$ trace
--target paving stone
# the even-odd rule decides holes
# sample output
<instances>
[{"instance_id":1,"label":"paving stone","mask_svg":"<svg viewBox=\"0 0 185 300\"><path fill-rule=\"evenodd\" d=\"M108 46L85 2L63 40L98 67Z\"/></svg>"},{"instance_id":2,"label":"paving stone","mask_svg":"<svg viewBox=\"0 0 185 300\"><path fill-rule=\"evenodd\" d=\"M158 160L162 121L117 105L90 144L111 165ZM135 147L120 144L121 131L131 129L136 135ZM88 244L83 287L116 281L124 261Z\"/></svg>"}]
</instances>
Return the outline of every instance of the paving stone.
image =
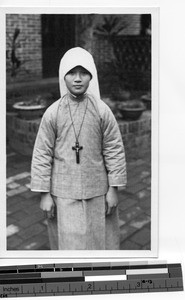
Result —
<instances>
[{"instance_id":1,"label":"paving stone","mask_svg":"<svg viewBox=\"0 0 185 300\"><path fill-rule=\"evenodd\" d=\"M134 176L138 176L138 179L140 175L142 172L144 168L145 170L145 166L144 165L142 166L137 167L137 166L133 169L132 170L128 170L127 175L128 173L128 178L131 178L134 174Z\"/></svg>"},{"instance_id":2,"label":"paving stone","mask_svg":"<svg viewBox=\"0 0 185 300\"><path fill-rule=\"evenodd\" d=\"M17 220L18 221L22 220L23 219L28 217L28 215L25 211L21 210L20 211L16 211L14 214L13 212L11 216Z\"/></svg>"},{"instance_id":3,"label":"paving stone","mask_svg":"<svg viewBox=\"0 0 185 300\"><path fill-rule=\"evenodd\" d=\"M136 206L135 206L133 207L132 207L122 212L122 210L119 214L119 218L123 221L125 222L123 223L127 223L134 219L134 218L140 214L144 213L143 212L140 207Z\"/></svg>"},{"instance_id":4,"label":"paving stone","mask_svg":"<svg viewBox=\"0 0 185 300\"><path fill-rule=\"evenodd\" d=\"M14 166L17 170L19 173L23 173L25 171L30 172L30 170L31 164L26 162L21 162L14 165Z\"/></svg>"},{"instance_id":5,"label":"paving stone","mask_svg":"<svg viewBox=\"0 0 185 300\"><path fill-rule=\"evenodd\" d=\"M25 228L31 225L40 221L42 222L44 218L44 215L42 211L39 211L35 212L32 216L32 214L22 220L19 221L18 224L20 226L23 228Z\"/></svg>"},{"instance_id":6,"label":"paving stone","mask_svg":"<svg viewBox=\"0 0 185 300\"><path fill-rule=\"evenodd\" d=\"M146 211L147 209L147 212L149 208L150 210L151 206L151 200L149 198L145 198L145 199L139 201L139 204L142 209Z\"/></svg>"},{"instance_id":7,"label":"paving stone","mask_svg":"<svg viewBox=\"0 0 185 300\"><path fill-rule=\"evenodd\" d=\"M152 244L148 243L146 245L142 247L142 250L151 250L151 245Z\"/></svg>"},{"instance_id":8,"label":"paving stone","mask_svg":"<svg viewBox=\"0 0 185 300\"><path fill-rule=\"evenodd\" d=\"M19 211L23 211L24 205L21 200L20 202L19 200L19 202L8 206L8 209L10 213L13 213Z\"/></svg>"},{"instance_id":9,"label":"paving stone","mask_svg":"<svg viewBox=\"0 0 185 300\"><path fill-rule=\"evenodd\" d=\"M128 188L137 184L139 180L138 176L129 176L132 178L128 178L127 187Z\"/></svg>"},{"instance_id":10,"label":"paving stone","mask_svg":"<svg viewBox=\"0 0 185 300\"><path fill-rule=\"evenodd\" d=\"M151 183L151 178L149 177L145 178L141 181L145 184L150 186L148 187L150 187Z\"/></svg>"},{"instance_id":11,"label":"paving stone","mask_svg":"<svg viewBox=\"0 0 185 300\"><path fill-rule=\"evenodd\" d=\"M149 216L151 217L151 208L149 209L145 209L145 213Z\"/></svg>"},{"instance_id":12,"label":"paving stone","mask_svg":"<svg viewBox=\"0 0 185 300\"><path fill-rule=\"evenodd\" d=\"M13 181L14 180L9 179L10 177L15 176L18 172L18 170L11 166L7 166L6 170L6 174L8 182L6 183L9 183Z\"/></svg>"},{"instance_id":13,"label":"paving stone","mask_svg":"<svg viewBox=\"0 0 185 300\"><path fill-rule=\"evenodd\" d=\"M26 192L24 192L21 196L23 197L21 198L28 199L35 197L35 193L34 193L31 191L27 189Z\"/></svg>"},{"instance_id":14,"label":"paving stone","mask_svg":"<svg viewBox=\"0 0 185 300\"><path fill-rule=\"evenodd\" d=\"M15 219L11 217L11 215L9 215L9 216L6 220L6 224L7 222L6 226L8 226L17 222L16 221Z\"/></svg>"},{"instance_id":15,"label":"paving stone","mask_svg":"<svg viewBox=\"0 0 185 300\"><path fill-rule=\"evenodd\" d=\"M151 196L151 192L148 190L147 189L147 188L143 190L136 193L136 195L139 199L143 199L148 198L149 200Z\"/></svg>"},{"instance_id":16,"label":"paving stone","mask_svg":"<svg viewBox=\"0 0 185 300\"><path fill-rule=\"evenodd\" d=\"M26 183L27 185L30 181L30 176L24 178L23 179L17 180L15 181L18 183L22 185L26 186Z\"/></svg>"},{"instance_id":17,"label":"paving stone","mask_svg":"<svg viewBox=\"0 0 185 300\"><path fill-rule=\"evenodd\" d=\"M30 209L29 208L31 209L32 206L38 206L39 208L40 204L40 194L39 196L37 195L34 196L28 199L23 198L22 200L22 204L24 209L26 208Z\"/></svg>"},{"instance_id":18,"label":"paving stone","mask_svg":"<svg viewBox=\"0 0 185 300\"><path fill-rule=\"evenodd\" d=\"M19 202L13 201L13 203L9 202L11 201L7 201L7 206L6 204L7 210L8 210L12 213L20 209L16 207L18 207L18 203L22 202L20 200ZM14 196L13 198L8 198L8 200L10 199L14 200Z\"/></svg>"},{"instance_id":19,"label":"paving stone","mask_svg":"<svg viewBox=\"0 0 185 300\"><path fill-rule=\"evenodd\" d=\"M151 227L151 222L147 224L146 224L145 228L149 229L150 231Z\"/></svg>"},{"instance_id":20,"label":"paving stone","mask_svg":"<svg viewBox=\"0 0 185 300\"><path fill-rule=\"evenodd\" d=\"M8 184L7 187L7 188L11 189L15 189L21 186L19 185L21 184L19 184L15 182L12 182Z\"/></svg>"},{"instance_id":21,"label":"paving stone","mask_svg":"<svg viewBox=\"0 0 185 300\"><path fill-rule=\"evenodd\" d=\"M42 245L42 246L37 249L39 250L51 250L49 244L49 240L47 243Z\"/></svg>"},{"instance_id":22,"label":"paving stone","mask_svg":"<svg viewBox=\"0 0 185 300\"><path fill-rule=\"evenodd\" d=\"M131 175L132 173L132 177L134 174L134 176L138 176L138 179L140 175L143 171L144 170L146 169L146 165L145 164L142 166L134 167L136 168L132 171Z\"/></svg>"},{"instance_id":23,"label":"paving stone","mask_svg":"<svg viewBox=\"0 0 185 300\"><path fill-rule=\"evenodd\" d=\"M37 223L35 224L34 224L29 227L18 232L18 235L23 239L28 239L34 236L39 235L44 229L45 231L45 226L41 224Z\"/></svg>"},{"instance_id":24,"label":"paving stone","mask_svg":"<svg viewBox=\"0 0 185 300\"><path fill-rule=\"evenodd\" d=\"M7 206L9 209L10 206L15 205L22 201L21 195L17 195L13 197L8 198L10 197L7 198Z\"/></svg>"},{"instance_id":25,"label":"paving stone","mask_svg":"<svg viewBox=\"0 0 185 300\"><path fill-rule=\"evenodd\" d=\"M30 164L31 160L31 157L30 156L26 156L21 154L17 154L16 160L15 163L19 164L24 162L25 163L29 162Z\"/></svg>"},{"instance_id":26,"label":"paving stone","mask_svg":"<svg viewBox=\"0 0 185 300\"><path fill-rule=\"evenodd\" d=\"M119 189L118 192L118 196L120 201L125 200L128 198L130 198L130 194L128 192L127 193L125 189L123 190Z\"/></svg>"},{"instance_id":27,"label":"paving stone","mask_svg":"<svg viewBox=\"0 0 185 300\"><path fill-rule=\"evenodd\" d=\"M20 250L40 250L38 249L47 250L47 248L49 251L49 241L47 237L42 234L38 235L31 238L30 238L21 244L17 246L17 249ZM47 246L47 244L48 245L48 249Z\"/></svg>"},{"instance_id":28,"label":"paving stone","mask_svg":"<svg viewBox=\"0 0 185 300\"><path fill-rule=\"evenodd\" d=\"M135 166L140 166L144 164L145 164L145 160L143 159L139 159L135 161Z\"/></svg>"},{"instance_id":29,"label":"paving stone","mask_svg":"<svg viewBox=\"0 0 185 300\"><path fill-rule=\"evenodd\" d=\"M147 224L150 223L151 220L150 217L145 214L141 214L143 215L136 216L138 217L136 218L129 223L129 226L133 227L137 229L141 229L143 227Z\"/></svg>"},{"instance_id":30,"label":"paving stone","mask_svg":"<svg viewBox=\"0 0 185 300\"><path fill-rule=\"evenodd\" d=\"M7 158L17 155L16 154L15 152L10 152L9 154L7 149L6 152Z\"/></svg>"},{"instance_id":31,"label":"paving stone","mask_svg":"<svg viewBox=\"0 0 185 300\"><path fill-rule=\"evenodd\" d=\"M150 232L151 231L146 228L144 228L140 230L130 237L130 239L132 242L140 244L142 246L146 245L146 244L150 243L151 237Z\"/></svg>"},{"instance_id":32,"label":"paving stone","mask_svg":"<svg viewBox=\"0 0 185 300\"><path fill-rule=\"evenodd\" d=\"M127 188L126 187L126 191L133 194L137 193L142 190L146 188L146 184L141 183L137 183L136 185L131 186Z\"/></svg>"},{"instance_id":33,"label":"paving stone","mask_svg":"<svg viewBox=\"0 0 185 300\"><path fill-rule=\"evenodd\" d=\"M20 230L21 229L17 226L13 224L11 224L7 226L6 231L6 236L9 237L15 234L16 232L17 234Z\"/></svg>"},{"instance_id":34,"label":"paving stone","mask_svg":"<svg viewBox=\"0 0 185 300\"><path fill-rule=\"evenodd\" d=\"M130 207L135 205L137 202L136 200L131 199L128 199L121 201L118 206L119 210L124 211Z\"/></svg>"},{"instance_id":35,"label":"paving stone","mask_svg":"<svg viewBox=\"0 0 185 300\"><path fill-rule=\"evenodd\" d=\"M30 176L30 172L24 172L17 174L8 178L7 179L7 183L9 183L20 179L25 178Z\"/></svg>"},{"instance_id":36,"label":"paving stone","mask_svg":"<svg viewBox=\"0 0 185 300\"><path fill-rule=\"evenodd\" d=\"M16 250L17 246L20 246L18 245L22 244L23 240L18 236L16 235L18 234L14 234L14 235L8 238L7 241L7 250Z\"/></svg>"},{"instance_id":37,"label":"paving stone","mask_svg":"<svg viewBox=\"0 0 185 300\"><path fill-rule=\"evenodd\" d=\"M139 160L135 160L131 162L130 162L126 165L128 165L128 168L135 168L136 166L140 166L144 164L145 162L145 160L143 159L137 159Z\"/></svg>"},{"instance_id":38,"label":"paving stone","mask_svg":"<svg viewBox=\"0 0 185 300\"><path fill-rule=\"evenodd\" d=\"M13 161L16 165L16 163L27 162L31 161L31 157L26 156L18 153L16 151L17 156L16 154L16 157L9 157L11 158L7 161L11 164Z\"/></svg>"},{"instance_id":39,"label":"paving stone","mask_svg":"<svg viewBox=\"0 0 185 300\"><path fill-rule=\"evenodd\" d=\"M48 225L47 219L45 219L41 222L46 226Z\"/></svg>"},{"instance_id":40,"label":"paving stone","mask_svg":"<svg viewBox=\"0 0 185 300\"><path fill-rule=\"evenodd\" d=\"M150 172L145 170L143 171L142 171L140 175L140 179L144 179L148 177L150 177Z\"/></svg>"},{"instance_id":41,"label":"paving stone","mask_svg":"<svg viewBox=\"0 0 185 300\"><path fill-rule=\"evenodd\" d=\"M36 203L34 203L31 205L27 205L25 201L24 210L25 212L30 215L34 215L36 212L40 211L40 202Z\"/></svg>"},{"instance_id":42,"label":"paving stone","mask_svg":"<svg viewBox=\"0 0 185 300\"><path fill-rule=\"evenodd\" d=\"M18 154L15 156L10 156L7 161L7 166L9 167L13 166L11 165L16 163L15 162L20 155Z\"/></svg>"},{"instance_id":43,"label":"paving stone","mask_svg":"<svg viewBox=\"0 0 185 300\"><path fill-rule=\"evenodd\" d=\"M20 194L26 191L27 191L27 187L21 186L19 188L8 191L7 194L8 197L11 197L15 195Z\"/></svg>"},{"instance_id":44,"label":"paving stone","mask_svg":"<svg viewBox=\"0 0 185 300\"><path fill-rule=\"evenodd\" d=\"M129 237L137 231L137 229L129 226L127 225L126 225L120 228L120 238L121 242L128 238Z\"/></svg>"},{"instance_id":45,"label":"paving stone","mask_svg":"<svg viewBox=\"0 0 185 300\"><path fill-rule=\"evenodd\" d=\"M123 218L119 218L119 227L121 227L126 224L126 223Z\"/></svg>"},{"instance_id":46,"label":"paving stone","mask_svg":"<svg viewBox=\"0 0 185 300\"><path fill-rule=\"evenodd\" d=\"M40 211L40 195L39 197L37 196L29 199L23 199L22 201L23 209L27 211L28 209L30 212L30 208L32 211L32 208L35 209L35 207L39 208Z\"/></svg>"},{"instance_id":47,"label":"paving stone","mask_svg":"<svg viewBox=\"0 0 185 300\"><path fill-rule=\"evenodd\" d=\"M28 183L25 185L29 190L31 186L31 185L32 184Z\"/></svg>"},{"instance_id":48,"label":"paving stone","mask_svg":"<svg viewBox=\"0 0 185 300\"><path fill-rule=\"evenodd\" d=\"M141 250L141 245L140 245L128 240L127 240L123 242L122 242L120 246L120 250Z\"/></svg>"}]
</instances>

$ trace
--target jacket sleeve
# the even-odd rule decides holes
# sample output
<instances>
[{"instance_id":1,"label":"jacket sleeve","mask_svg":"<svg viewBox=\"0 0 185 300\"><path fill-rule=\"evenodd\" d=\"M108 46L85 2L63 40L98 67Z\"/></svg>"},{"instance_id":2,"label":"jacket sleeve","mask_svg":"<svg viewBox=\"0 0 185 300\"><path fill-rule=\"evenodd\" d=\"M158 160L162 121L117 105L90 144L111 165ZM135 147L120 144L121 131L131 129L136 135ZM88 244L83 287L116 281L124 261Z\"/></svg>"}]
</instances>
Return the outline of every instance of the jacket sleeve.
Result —
<instances>
[{"instance_id":1,"label":"jacket sleeve","mask_svg":"<svg viewBox=\"0 0 185 300\"><path fill-rule=\"evenodd\" d=\"M37 191L48 192L50 191L50 187L52 167L54 151L55 139L56 138L55 133L55 123L53 119L51 111L48 108L44 114L41 121L35 142L32 158L31 169L31 191Z\"/></svg>"},{"instance_id":2,"label":"jacket sleeve","mask_svg":"<svg viewBox=\"0 0 185 300\"><path fill-rule=\"evenodd\" d=\"M118 124L112 112L108 106L105 106L104 112L102 118L103 140L103 153L105 164L108 174L108 178L109 186L121 186L125 187L127 182L126 162L125 157L125 152L123 143L121 135Z\"/></svg>"}]
</instances>

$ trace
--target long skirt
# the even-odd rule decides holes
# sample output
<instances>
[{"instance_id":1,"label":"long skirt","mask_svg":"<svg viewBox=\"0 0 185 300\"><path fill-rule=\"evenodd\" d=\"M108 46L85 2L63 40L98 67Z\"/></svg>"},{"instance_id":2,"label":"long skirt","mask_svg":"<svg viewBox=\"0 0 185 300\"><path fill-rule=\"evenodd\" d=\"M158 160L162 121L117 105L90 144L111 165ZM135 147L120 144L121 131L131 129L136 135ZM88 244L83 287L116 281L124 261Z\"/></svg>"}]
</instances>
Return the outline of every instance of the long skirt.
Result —
<instances>
[{"instance_id":1,"label":"long skirt","mask_svg":"<svg viewBox=\"0 0 185 300\"><path fill-rule=\"evenodd\" d=\"M120 238L118 209L113 214L106 216L105 209L106 209L105 202L105 197L104 195L85 200L65 199L63 198L53 197L56 205L56 211L55 218L51 220L48 220L48 229L50 245L51 250L120 250Z\"/></svg>"}]
</instances>

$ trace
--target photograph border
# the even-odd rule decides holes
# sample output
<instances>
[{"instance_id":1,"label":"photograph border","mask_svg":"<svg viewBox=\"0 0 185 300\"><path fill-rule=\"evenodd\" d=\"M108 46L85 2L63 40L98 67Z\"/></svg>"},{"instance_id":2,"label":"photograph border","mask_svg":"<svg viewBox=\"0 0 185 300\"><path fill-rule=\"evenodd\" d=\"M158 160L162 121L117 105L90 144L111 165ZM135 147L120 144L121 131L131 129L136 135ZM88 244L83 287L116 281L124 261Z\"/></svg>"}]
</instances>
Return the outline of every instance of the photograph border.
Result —
<instances>
[{"instance_id":1,"label":"photograph border","mask_svg":"<svg viewBox=\"0 0 185 300\"><path fill-rule=\"evenodd\" d=\"M57 7L53 8L49 7L0 7L0 26L2 46L0 50L0 59L3 72L1 72L0 77L1 105L1 112L0 125L2 129L1 135L2 137L4 147L2 147L0 155L0 162L2 167L0 189L3 200L0 205L0 229L2 227L0 239L0 257L3 258L68 258L112 258L137 258L158 257L158 220L158 193L159 177L158 173L159 165L158 149L159 129L159 109L158 105L159 93L159 8L153 7L120 7L106 7L100 8L96 7ZM26 250L15 250L17 251L6 250L6 188L6 180L5 176L6 172L6 78L6 59L5 55L6 51L5 38L6 37L5 30L5 15L13 13L22 13L39 14L43 13L62 14L86 14L90 13L111 14L126 14L149 13L152 17L152 67L152 99L156 99L152 103L152 138L151 179L151 250L95 250L91 251L87 250L84 251L80 250L66 250L61 251L59 250L36 250L32 251Z\"/></svg>"}]
</instances>

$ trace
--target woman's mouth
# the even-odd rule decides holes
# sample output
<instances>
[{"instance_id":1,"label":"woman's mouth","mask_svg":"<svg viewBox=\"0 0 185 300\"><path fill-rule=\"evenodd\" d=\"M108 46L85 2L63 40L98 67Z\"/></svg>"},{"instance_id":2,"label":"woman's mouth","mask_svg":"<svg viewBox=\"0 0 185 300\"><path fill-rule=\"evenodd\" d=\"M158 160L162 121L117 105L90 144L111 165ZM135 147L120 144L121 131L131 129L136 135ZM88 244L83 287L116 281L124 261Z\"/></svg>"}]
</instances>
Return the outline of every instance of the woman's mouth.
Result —
<instances>
[{"instance_id":1,"label":"woman's mouth","mask_svg":"<svg viewBox=\"0 0 185 300\"><path fill-rule=\"evenodd\" d=\"M76 87L77 89L82 87L82 85L74 85L75 89Z\"/></svg>"}]
</instances>

